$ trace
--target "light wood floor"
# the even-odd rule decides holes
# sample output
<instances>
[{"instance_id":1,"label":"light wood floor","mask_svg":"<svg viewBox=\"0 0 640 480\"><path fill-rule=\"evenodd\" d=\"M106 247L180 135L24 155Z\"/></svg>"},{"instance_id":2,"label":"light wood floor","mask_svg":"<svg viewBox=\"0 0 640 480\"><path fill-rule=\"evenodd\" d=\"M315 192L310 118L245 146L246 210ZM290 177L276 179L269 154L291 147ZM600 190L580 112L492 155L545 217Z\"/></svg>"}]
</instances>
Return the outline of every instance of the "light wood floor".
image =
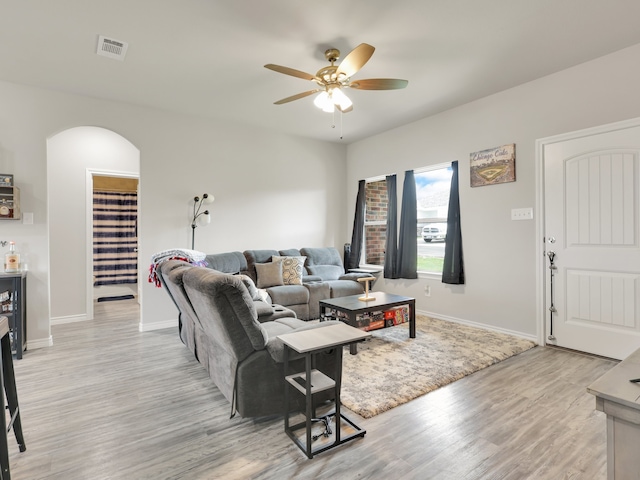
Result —
<instances>
[{"instance_id":1,"label":"light wood floor","mask_svg":"<svg viewBox=\"0 0 640 480\"><path fill-rule=\"evenodd\" d=\"M182 479L286 479L290 478L389 479L604 479L606 470L605 416L594 411L595 399L586 392L586 386L616 364L612 361L548 348L538 347L366 421L352 415L367 432L365 437L308 460L284 433L282 419L229 419L230 406L178 338L177 328L139 334L135 301L97 303L94 321L53 326L54 347L26 352L22 360L14 361L27 450L20 454L12 435L9 439L12 477L19 480Z\"/></svg>"}]
</instances>

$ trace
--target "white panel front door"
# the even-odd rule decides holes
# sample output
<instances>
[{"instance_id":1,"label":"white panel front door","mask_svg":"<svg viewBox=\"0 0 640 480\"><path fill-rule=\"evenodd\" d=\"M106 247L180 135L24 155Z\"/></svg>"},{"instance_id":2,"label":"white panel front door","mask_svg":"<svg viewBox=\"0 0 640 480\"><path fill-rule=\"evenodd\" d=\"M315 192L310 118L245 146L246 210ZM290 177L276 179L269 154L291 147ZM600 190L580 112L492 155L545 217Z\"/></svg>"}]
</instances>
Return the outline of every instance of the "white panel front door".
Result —
<instances>
[{"instance_id":1,"label":"white panel front door","mask_svg":"<svg viewBox=\"0 0 640 480\"><path fill-rule=\"evenodd\" d=\"M614 358L622 359L640 347L640 127L632 127L544 145L545 229L546 252L554 251L557 270L553 270L553 292L551 292L551 269L547 268L546 303L550 308L552 299L555 312L546 314L553 317L552 333L556 340L551 342L560 346Z\"/></svg>"}]
</instances>

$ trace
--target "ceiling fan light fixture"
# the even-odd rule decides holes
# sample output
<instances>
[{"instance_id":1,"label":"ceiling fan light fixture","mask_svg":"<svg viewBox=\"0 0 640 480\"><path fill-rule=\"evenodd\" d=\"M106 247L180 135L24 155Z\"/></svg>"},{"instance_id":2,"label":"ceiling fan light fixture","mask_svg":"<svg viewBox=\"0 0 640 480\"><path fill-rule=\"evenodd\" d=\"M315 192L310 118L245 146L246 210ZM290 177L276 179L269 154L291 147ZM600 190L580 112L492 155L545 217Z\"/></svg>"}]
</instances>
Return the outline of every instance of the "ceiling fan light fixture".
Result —
<instances>
[{"instance_id":1,"label":"ceiling fan light fixture","mask_svg":"<svg viewBox=\"0 0 640 480\"><path fill-rule=\"evenodd\" d=\"M339 106L341 110L345 110L349 109L352 105L352 101L343 93L341 89L335 87L332 91L332 100L334 104Z\"/></svg>"},{"instance_id":2,"label":"ceiling fan light fixture","mask_svg":"<svg viewBox=\"0 0 640 480\"><path fill-rule=\"evenodd\" d=\"M314 100L314 104L325 112L330 113L334 112L334 103L332 100L330 94L324 91L318 94Z\"/></svg>"},{"instance_id":3,"label":"ceiling fan light fixture","mask_svg":"<svg viewBox=\"0 0 640 480\"><path fill-rule=\"evenodd\" d=\"M320 92L314 100L314 104L325 112L332 113L337 109L343 114L353 110L353 103L345 94L342 88L352 88L362 90L390 90L406 88L408 80L389 78L368 79L352 81L351 78L368 62L374 51L374 47L365 43L362 43L356 47L337 65L335 63L340 57L339 49L331 48L325 51L325 57L331 64L323 67L314 75L287 67L271 64L266 64L265 68L284 74L312 81L317 84L317 88L278 100L274 104L279 105L284 104L307 97L316 93Z\"/></svg>"}]
</instances>

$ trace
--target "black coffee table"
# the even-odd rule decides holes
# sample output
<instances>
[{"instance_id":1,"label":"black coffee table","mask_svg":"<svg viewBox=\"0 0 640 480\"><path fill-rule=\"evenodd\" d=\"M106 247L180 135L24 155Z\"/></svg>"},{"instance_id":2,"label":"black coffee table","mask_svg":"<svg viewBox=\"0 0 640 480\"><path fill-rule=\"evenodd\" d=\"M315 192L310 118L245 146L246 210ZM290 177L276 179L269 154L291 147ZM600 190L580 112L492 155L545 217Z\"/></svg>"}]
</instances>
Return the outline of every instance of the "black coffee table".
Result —
<instances>
[{"instance_id":1,"label":"black coffee table","mask_svg":"<svg viewBox=\"0 0 640 480\"><path fill-rule=\"evenodd\" d=\"M357 316L364 313L378 311L384 311L399 306L408 305L409 309L409 334L410 338L416 338L415 313L415 298L408 297L376 291L369 294L375 299L365 301L359 300L363 295L355 295L321 300L319 304L321 316L321 320L332 319L338 319L354 327L362 327L362 325L358 325ZM342 313L343 316L335 317L330 315L326 315L326 309L331 309ZM353 343L350 347L350 353L354 354L357 353L357 345Z\"/></svg>"}]
</instances>

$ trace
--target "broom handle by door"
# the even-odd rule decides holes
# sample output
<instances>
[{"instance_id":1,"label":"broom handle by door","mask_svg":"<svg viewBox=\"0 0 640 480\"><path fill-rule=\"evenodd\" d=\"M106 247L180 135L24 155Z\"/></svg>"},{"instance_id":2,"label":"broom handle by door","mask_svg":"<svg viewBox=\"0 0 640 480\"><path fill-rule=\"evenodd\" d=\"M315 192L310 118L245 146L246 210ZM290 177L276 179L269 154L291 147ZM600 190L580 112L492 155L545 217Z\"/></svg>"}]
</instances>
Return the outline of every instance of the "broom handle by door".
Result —
<instances>
[{"instance_id":1,"label":"broom handle by door","mask_svg":"<svg viewBox=\"0 0 640 480\"><path fill-rule=\"evenodd\" d=\"M550 271L550 305L549 309L550 313L550 330L548 340L557 340L553 334L553 317L555 312L557 311L554 304L554 274L557 269L554 262L555 260L555 255L556 255L554 251L548 251L547 254L550 263L549 267Z\"/></svg>"}]
</instances>

